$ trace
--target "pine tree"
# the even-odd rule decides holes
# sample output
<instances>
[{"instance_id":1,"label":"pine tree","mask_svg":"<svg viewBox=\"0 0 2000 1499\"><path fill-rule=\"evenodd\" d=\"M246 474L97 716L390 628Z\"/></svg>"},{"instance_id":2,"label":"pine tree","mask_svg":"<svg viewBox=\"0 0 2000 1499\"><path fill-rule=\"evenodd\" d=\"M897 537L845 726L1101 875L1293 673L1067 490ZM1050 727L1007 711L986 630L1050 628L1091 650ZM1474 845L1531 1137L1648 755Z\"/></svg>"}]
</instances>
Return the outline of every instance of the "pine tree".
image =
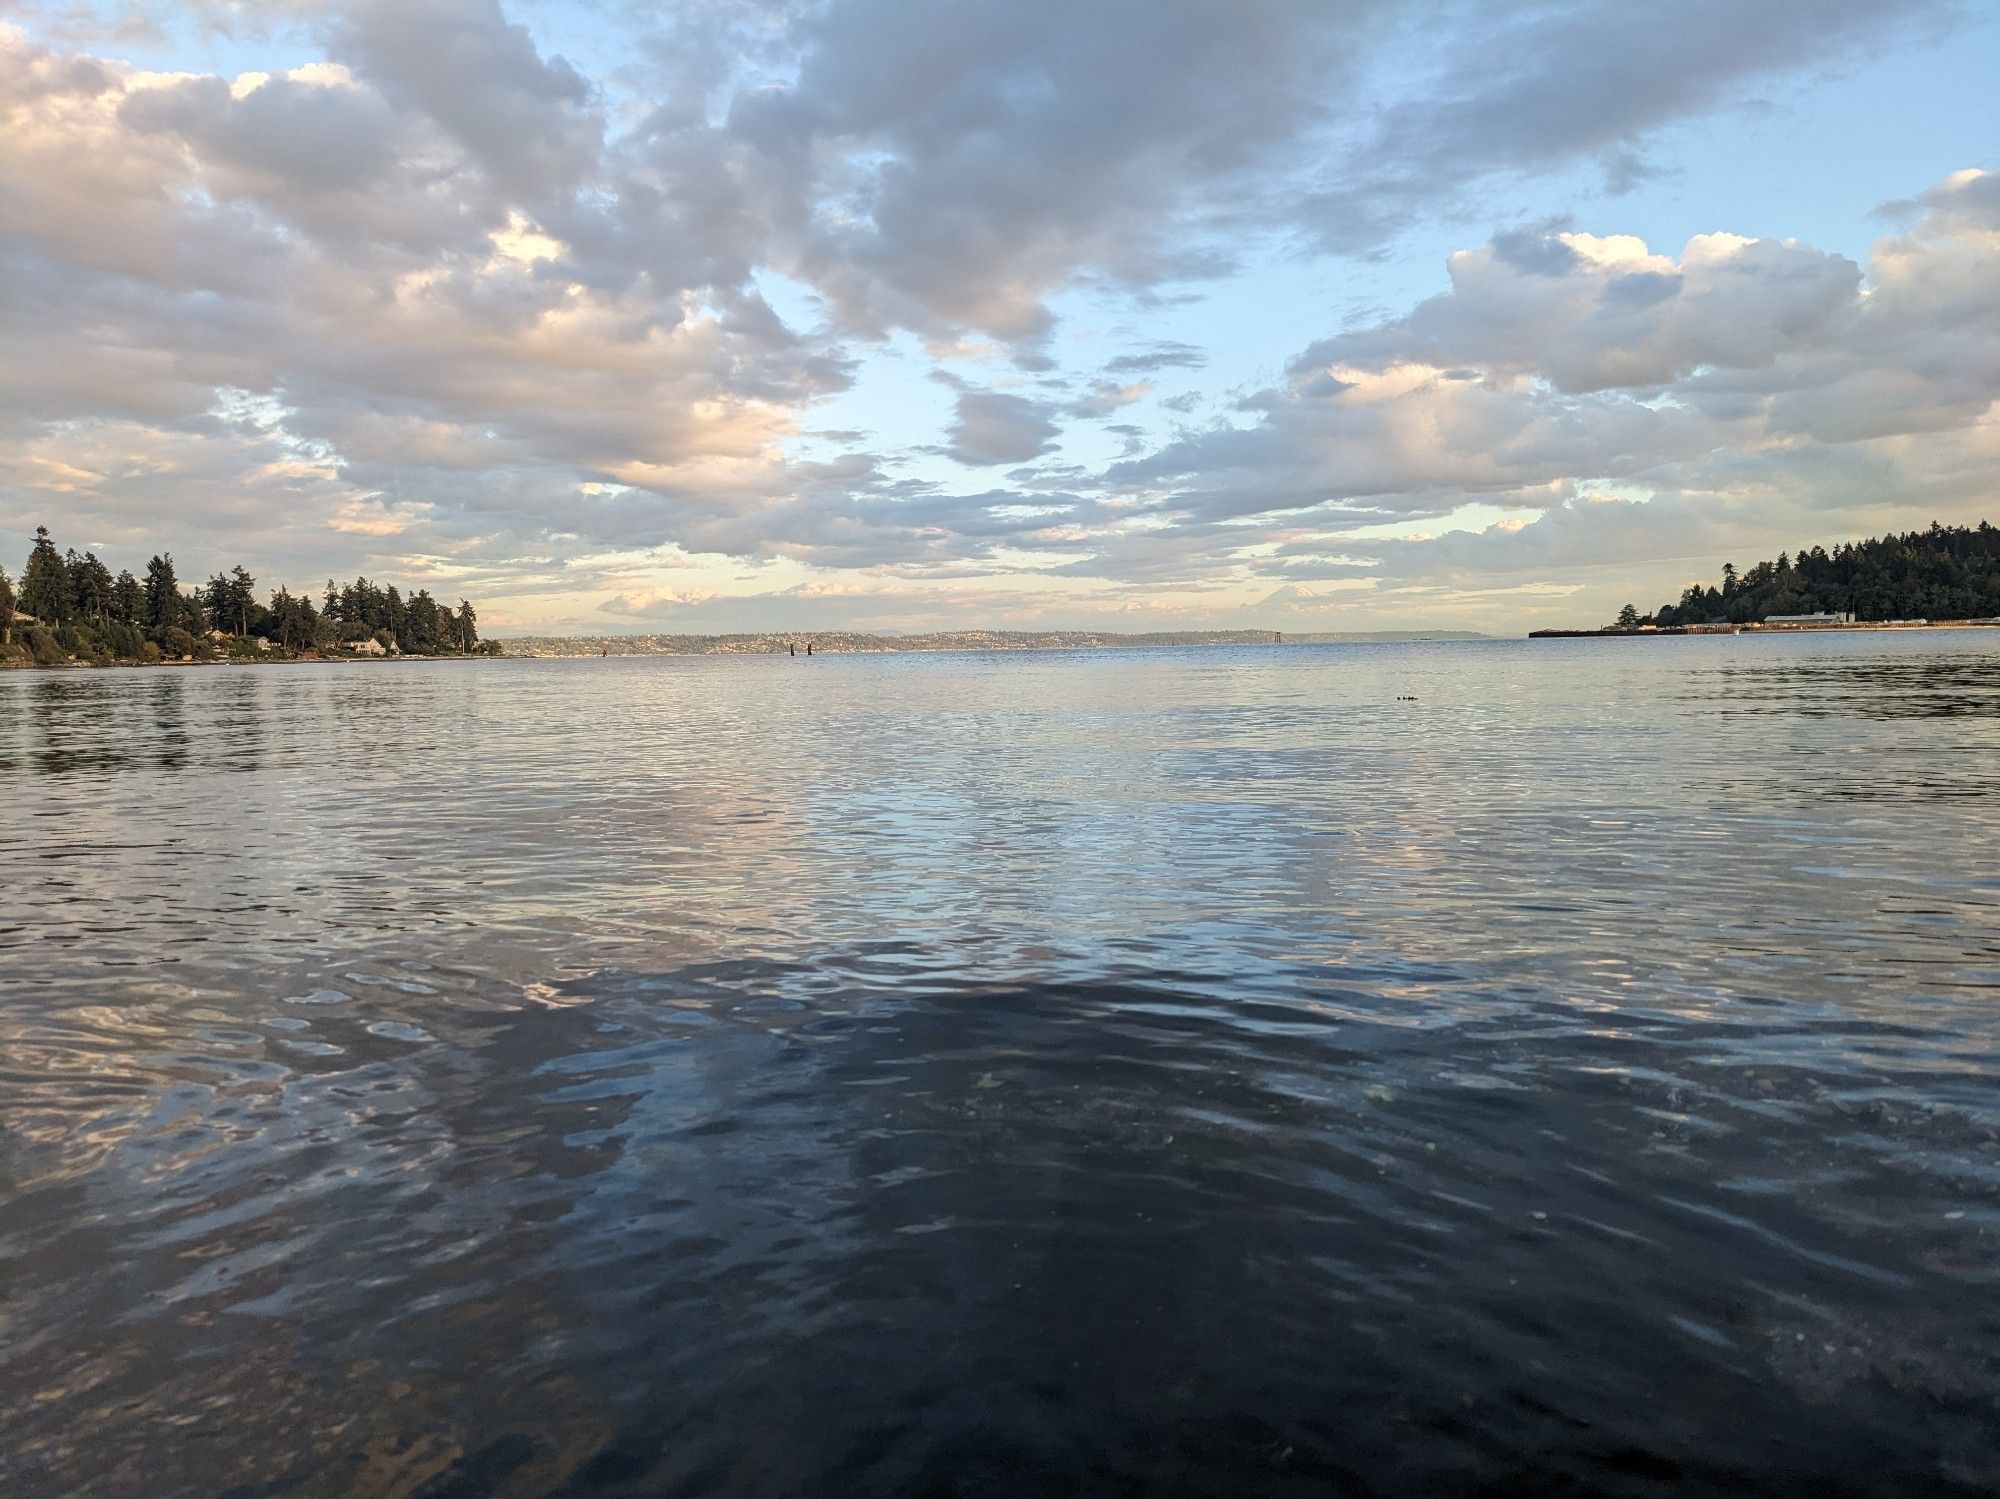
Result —
<instances>
[{"instance_id":1,"label":"pine tree","mask_svg":"<svg viewBox=\"0 0 2000 1499\"><path fill-rule=\"evenodd\" d=\"M4 570L0 568L0 647L11 645L12 626L17 600L13 587Z\"/></svg>"},{"instance_id":2,"label":"pine tree","mask_svg":"<svg viewBox=\"0 0 2000 1499\"><path fill-rule=\"evenodd\" d=\"M317 643L320 621L309 596L292 594L282 586L271 596L269 629L275 632L275 637L281 646L294 650L309 650Z\"/></svg>"},{"instance_id":3,"label":"pine tree","mask_svg":"<svg viewBox=\"0 0 2000 1499\"><path fill-rule=\"evenodd\" d=\"M420 654L434 654L441 642L441 628L440 611L435 601L427 590L419 590L408 602L405 609L407 638L400 641L404 650Z\"/></svg>"},{"instance_id":4,"label":"pine tree","mask_svg":"<svg viewBox=\"0 0 2000 1499\"><path fill-rule=\"evenodd\" d=\"M45 527L39 527L23 576L19 600L20 610L46 625L58 626L71 618L71 593L68 572Z\"/></svg>"},{"instance_id":5,"label":"pine tree","mask_svg":"<svg viewBox=\"0 0 2000 1499\"><path fill-rule=\"evenodd\" d=\"M98 623L106 622L111 618L114 604L114 580L102 561L93 553L78 554L72 551L67 554L66 565L75 617Z\"/></svg>"},{"instance_id":6,"label":"pine tree","mask_svg":"<svg viewBox=\"0 0 2000 1499\"><path fill-rule=\"evenodd\" d=\"M248 634L255 605L255 578L240 564L233 568L228 581L227 598L228 610L227 619L239 638Z\"/></svg>"},{"instance_id":7,"label":"pine tree","mask_svg":"<svg viewBox=\"0 0 2000 1499\"><path fill-rule=\"evenodd\" d=\"M232 593L230 580L225 574L217 573L211 577L200 593L211 617L221 621L227 621L231 614Z\"/></svg>"},{"instance_id":8,"label":"pine tree","mask_svg":"<svg viewBox=\"0 0 2000 1499\"><path fill-rule=\"evenodd\" d=\"M156 639L164 635L167 630L181 626L184 605L170 554L156 554L149 560L145 582L142 627Z\"/></svg>"},{"instance_id":9,"label":"pine tree","mask_svg":"<svg viewBox=\"0 0 2000 1499\"><path fill-rule=\"evenodd\" d=\"M143 624L144 594L141 586L130 570L122 570L113 585L113 617L119 622L137 627Z\"/></svg>"}]
</instances>

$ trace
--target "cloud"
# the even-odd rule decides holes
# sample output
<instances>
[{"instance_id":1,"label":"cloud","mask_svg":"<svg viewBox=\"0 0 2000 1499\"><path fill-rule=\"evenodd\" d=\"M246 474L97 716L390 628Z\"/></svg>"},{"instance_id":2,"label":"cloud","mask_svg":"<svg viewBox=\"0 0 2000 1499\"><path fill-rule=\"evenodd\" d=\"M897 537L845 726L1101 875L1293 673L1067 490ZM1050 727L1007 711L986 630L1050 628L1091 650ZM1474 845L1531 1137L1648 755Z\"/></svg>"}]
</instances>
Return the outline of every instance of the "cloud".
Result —
<instances>
[{"instance_id":1,"label":"cloud","mask_svg":"<svg viewBox=\"0 0 2000 1499\"><path fill-rule=\"evenodd\" d=\"M311 463L315 514L329 537L418 537L443 550L487 548L498 536L538 560L551 537L658 544L667 512L635 495L717 506L774 484L797 412L850 379L839 349L788 329L753 291L589 278L525 203L558 222L595 134L573 73L532 64L524 36L489 5L415 5L348 18L417 46L427 36L455 67L481 72L474 100L377 86L397 48L355 43L355 62L225 79L155 74L52 53L0 31L0 198L7 205L0 259L11 294L0 312L0 429L15 446L0 472L15 525L39 518L48 473L62 474L65 512L115 530L171 492L178 525L239 534L245 494L295 528L301 484L281 463ZM607 498L577 504L580 483L605 485ZM103 462L104 439L115 436L123 462ZM387 514L425 517L421 526L382 523Z\"/></svg>"},{"instance_id":2,"label":"cloud","mask_svg":"<svg viewBox=\"0 0 2000 1499\"><path fill-rule=\"evenodd\" d=\"M1486 248L1456 253L1447 264L1452 290L1426 301L1406 318L1318 343L1298 358L1294 368L1381 370L1391 364L1442 369L1476 367L1489 376L1538 375L1564 394L1670 384L1703 365L1738 370L1761 369L1830 335L1834 321L1856 310L1862 270L1851 262L1791 241L1746 240L1723 232L1696 236L1674 260L1629 236L1558 233L1498 236Z\"/></svg>"},{"instance_id":3,"label":"cloud","mask_svg":"<svg viewBox=\"0 0 2000 1499\"><path fill-rule=\"evenodd\" d=\"M1241 593L1365 574L1371 588L1433 586L1419 559L1457 557L1449 578L1586 565L1557 538L1615 549L1664 516L1880 516L1887 491L1915 505L1970 506L1992 458L1996 197L1992 175L1968 170L1887 207L1892 228L1862 264L1797 241L1714 233L1651 248L1595 212L1521 222L1450 258L1438 294L1356 325L1302 306L1289 349L1220 349L1134 336L1133 326L1260 254L1387 254L1410 228L1449 222L1538 175L1584 164L1633 179L1675 126L1951 20L1941 4L1711 0L1645 17L1605 0L1515 6L1015 0L858 0L606 10L592 52L568 61L498 0L301 0L251 16L237 8L14 7L0 56L0 529L53 520L114 542L162 533L262 557L291 577L409 565L555 594L593 589L635 608L688 605L634 583L629 561L673 546L704 564L937 586L976 575L1041 587ZM903 427L893 394L857 392L858 380L971 364L942 434ZM121 35L156 58L205 25L272 63L231 76L118 61ZM1669 507L1616 529L1598 499L1614 491ZM1447 540L1504 514L1525 522L1478 545ZM1250 386L1188 390L1210 363ZM1427 528L1434 537L1354 538L1371 527Z\"/></svg>"},{"instance_id":4,"label":"cloud","mask_svg":"<svg viewBox=\"0 0 2000 1499\"><path fill-rule=\"evenodd\" d=\"M1297 200L1299 213L1321 245L1356 252L1378 247L1418 204L1468 200L1486 185L1579 162L1595 162L1612 191L1626 191L1653 173L1644 153L1664 129L1689 117L1750 103L1769 80L1834 66L1914 35L1939 36L1961 16L1952 0L1817 0L1811 4L1688 0L1672 6L1574 4L1452 5L1408 11L1400 21L1414 33L1393 54L1420 69L1423 80L1412 87L1407 70L1391 71L1386 89L1326 160L1316 186Z\"/></svg>"},{"instance_id":5,"label":"cloud","mask_svg":"<svg viewBox=\"0 0 2000 1499\"><path fill-rule=\"evenodd\" d=\"M994 391L964 391L957 396L954 421L948 437L947 453L957 462L972 466L1025 463L1052 450L1057 429L1049 408L1025 397Z\"/></svg>"},{"instance_id":6,"label":"cloud","mask_svg":"<svg viewBox=\"0 0 2000 1499\"><path fill-rule=\"evenodd\" d=\"M936 7L888 0L830 4L804 25L795 86L737 99L737 125L763 152L815 163L809 190L816 201L800 216L797 272L825 290L848 323L863 329L902 326L929 332L966 328L1032 344L1052 327L1046 298L1085 271L1141 285L1214 270L1228 258L1182 230L1212 217L1214 204L1295 143L1323 111L1371 25L1370 7L1332 9L1303 0L1164 6L1133 0L1079 6L1064 0L964 0Z\"/></svg>"},{"instance_id":7,"label":"cloud","mask_svg":"<svg viewBox=\"0 0 2000 1499\"><path fill-rule=\"evenodd\" d=\"M847 0L810 11L798 27L791 82L742 89L733 99L727 135L791 194L772 219L794 273L818 286L852 327L944 334L969 328L1034 349L1052 328L1049 297L1087 276L1142 290L1228 270L1245 233L1302 233L1343 250L1380 251L1420 212L1503 176L1589 160L1628 180L1644 172L1639 157L1657 132L1687 117L1740 101L1768 78L1844 60L1954 17L1949 0L1829 0L1813 5L1712 0L1639 14L1618 3L1414 6L1381 2L1335 7L1303 0L1163 5L1134 0L1079 6L1063 0L960 0L941 6L894 0Z\"/></svg>"},{"instance_id":8,"label":"cloud","mask_svg":"<svg viewBox=\"0 0 2000 1499\"><path fill-rule=\"evenodd\" d=\"M691 607L706 603L716 597L713 590L689 589L617 594L599 605L600 612L632 619L656 619L677 617Z\"/></svg>"},{"instance_id":9,"label":"cloud","mask_svg":"<svg viewBox=\"0 0 2000 1499\"><path fill-rule=\"evenodd\" d=\"M1100 419L1144 399L1153 389L1151 382L1120 383L1099 379L1071 400L1064 409L1068 414L1078 418Z\"/></svg>"},{"instance_id":10,"label":"cloud","mask_svg":"<svg viewBox=\"0 0 2000 1499\"><path fill-rule=\"evenodd\" d=\"M1451 287L1407 315L1317 341L1290 362L1285 383L1250 398L1251 423L1200 430L1111 470L1111 483L1186 516L1237 518L1336 508L1356 517L1442 516L1473 500L1519 509L1544 509L1585 485L1611 483L1692 494L1756 463L1775 484L1789 468L1823 482L1814 454L1823 445L1883 444L1920 435L1971 440L2000 394L2000 268L1985 175L1968 175L1941 189L1916 227L1876 245L1868 269L1800 244L1706 233L1669 257L1627 237L1553 231L1527 245L1506 239L1450 257Z\"/></svg>"},{"instance_id":11,"label":"cloud","mask_svg":"<svg viewBox=\"0 0 2000 1499\"><path fill-rule=\"evenodd\" d=\"M1171 342L1156 345L1143 351L1114 358L1105 365L1104 374L1108 377L1142 376L1173 368L1197 369L1207 361L1201 350L1183 343Z\"/></svg>"},{"instance_id":12,"label":"cloud","mask_svg":"<svg viewBox=\"0 0 2000 1499\"><path fill-rule=\"evenodd\" d=\"M597 168L603 129L588 82L561 58L542 58L524 26L507 23L496 0L360 0L334 15L330 28L333 53L370 81L391 105L433 121L496 186L524 205L563 201Z\"/></svg>"}]
</instances>

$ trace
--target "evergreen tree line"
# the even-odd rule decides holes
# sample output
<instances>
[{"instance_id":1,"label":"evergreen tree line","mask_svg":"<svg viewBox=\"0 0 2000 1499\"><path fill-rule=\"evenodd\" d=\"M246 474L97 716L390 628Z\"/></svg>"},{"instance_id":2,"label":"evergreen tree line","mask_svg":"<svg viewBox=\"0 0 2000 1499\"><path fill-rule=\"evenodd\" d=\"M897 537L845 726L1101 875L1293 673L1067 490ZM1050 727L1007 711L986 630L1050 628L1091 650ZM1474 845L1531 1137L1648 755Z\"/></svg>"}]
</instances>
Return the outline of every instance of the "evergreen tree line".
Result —
<instances>
[{"instance_id":1,"label":"evergreen tree line","mask_svg":"<svg viewBox=\"0 0 2000 1499\"><path fill-rule=\"evenodd\" d=\"M329 580L321 604L281 587L260 603L254 578L240 565L190 589L180 582L170 554L152 556L142 581L127 570L115 576L94 553L59 552L45 527L39 528L17 589L0 569L0 660L25 655L47 665L68 660L129 661L378 649L420 655L498 653L498 644L479 640L474 606L463 599L454 611L421 589L406 598L395 586L379 587L363 577L343 587Z\"/></svg>"},{"instance_id":2,"label":"evergreen tree line","mask_svg":"<svg viewBox=\"0 0 2000 1499\"><path fill-rule=\"evenodd\" d=\"M1718 586L1690 585L1677 600L1644 617L1628 604L1616 623L1625 628L1650 623L1663 627L1713 623L1751 623L1774 615L1851 612L1857 621L1974 619L2000 616L2000 530L1985 521L1974 527L1947 527L1934 523L1929 529L1837 546L1830 551L1819 546L1760 563L1741 573L1726 563Z\"/></svg>"}]
</instances>

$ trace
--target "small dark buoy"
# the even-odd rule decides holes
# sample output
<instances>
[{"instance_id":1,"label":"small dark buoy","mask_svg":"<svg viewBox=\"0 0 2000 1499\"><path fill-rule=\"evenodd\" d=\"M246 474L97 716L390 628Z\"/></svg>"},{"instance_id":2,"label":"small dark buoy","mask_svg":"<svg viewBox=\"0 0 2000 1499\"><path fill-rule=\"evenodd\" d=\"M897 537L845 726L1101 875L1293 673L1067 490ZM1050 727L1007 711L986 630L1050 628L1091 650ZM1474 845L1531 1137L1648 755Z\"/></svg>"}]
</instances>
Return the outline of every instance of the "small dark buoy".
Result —
<instances>
[{"instance_id":1,"label":"small dark buoy","mask_svg":"<svg viewBox=\"0 0 2000 1499\"><path fill-rule=\"evenodd\" d=\"M790 642L790 655L795 657L797 653L795 642Z\"/></svg>"},{"instance_id":2,"label":"small dark buoy","mask_svg":"<svg viewBox=\"0 0 2000 1499\"><path fill-rule=\"evenodd\" d=\"M808 657L813 656L813 643L809 641L808 643L807 652Z\"/></svg>"}]
</instances>

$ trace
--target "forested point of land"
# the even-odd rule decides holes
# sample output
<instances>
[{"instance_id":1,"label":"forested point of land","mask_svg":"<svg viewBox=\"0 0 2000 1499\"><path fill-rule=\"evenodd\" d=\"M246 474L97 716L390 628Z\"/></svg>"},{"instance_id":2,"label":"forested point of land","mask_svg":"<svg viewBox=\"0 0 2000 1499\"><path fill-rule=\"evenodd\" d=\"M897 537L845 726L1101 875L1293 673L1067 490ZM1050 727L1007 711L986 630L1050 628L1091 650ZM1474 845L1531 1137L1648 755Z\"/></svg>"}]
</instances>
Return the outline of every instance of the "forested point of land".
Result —
<instances>
[{"instance_id":1,"label":"forested point of land","mask_svg":"<svg viewBox=\"0 0 2000 1499\"><path fill-rule=\"evenodd\" d=\"M343 586L329 580L320 603L280 587L259 602L254 577L240 565L193 588L182 586L170 554L153 555L142 580L126 569L115 576L94 553L59 553L45 526L38 529L18 587L0 569L0 664L105 664L349 656L500 654L497 642L479 640L475 607L463 599L455 610L420 589L407 596L394 585L381 588L363 577Z\"/></svg>"},{"instance_id":2,"label":"forested point of land","mask_svg":"<svg viewBox=\"0 0 2000 1499\"><path fill-rule=\"evenodd\" d=\"M1663 628L1701 624L1752 623L1772 616L1851 612L1857 621L1985 619L2000 615L2000 530L1984 520L1976 528L1933 525L1928 529L1826 548L1816 547L1761 562L1743 572L1726 563L1717 585L1691 584L1678 600L1644 616L1628 605L1616 624L1624 629L1650 624Z\"/></svg>"}]
</instances>

